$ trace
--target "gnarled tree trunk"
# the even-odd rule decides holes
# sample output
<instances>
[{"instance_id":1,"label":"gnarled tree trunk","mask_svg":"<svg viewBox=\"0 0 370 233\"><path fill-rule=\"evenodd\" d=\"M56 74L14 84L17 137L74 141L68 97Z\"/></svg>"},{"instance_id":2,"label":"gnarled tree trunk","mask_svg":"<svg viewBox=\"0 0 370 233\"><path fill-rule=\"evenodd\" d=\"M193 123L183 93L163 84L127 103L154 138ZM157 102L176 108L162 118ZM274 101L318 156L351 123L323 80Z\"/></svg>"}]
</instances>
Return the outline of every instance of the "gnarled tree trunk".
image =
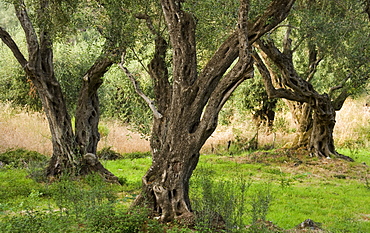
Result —
<instances>
[{"instance_id":1,"label":"gnarled tree trunk","mask_svg":"<svg viewBox=\"0 0 370 233\"><path fill-rule=\"evenodd\" d=\"M285 101L285 102L288 106L293 116L294 121L297 126L297 131L296 131L294 140L292 146L294 148L307 148L311 137L313 123L312 112L312 108L309 104L302 102L289 101Z\"/></svg>"},{"instance_id":2,"label":"gnarled tree trunk","mask_svg":"<svg viewBox=\"0 0 370 233\"><path fill-rule=\"evenodd\" d=\"M153 164L143 178L142 192L137 198L134 204L138 205L145 204L151 208L155 214L159 214L161 221L171 221L177 218L185 223L192 223L193 214L188 194L189 188L189 180L198 162L200 149L216 128L219 112L232 93L244 80L253 76L253 60L250 55L251 44L261 36L272 29L286 17L295 0L273 1L262 15L252 22L248 22L249 0L240 0L238 27L223 43L208 62L200 73L197 72L196 47L195 35L196 25L194 17L189 13L181 9L181 1L175 0L162 0L161 3L169 33L173 52L172 68L172 78L170 78L165 59L168 46L160 31L156 31L152 25L150 16L140 15L140 19L145 19L151 31L156 36L154 57L149 65L149 71L154 83L154 89L156 101L156 108L152 108L155 114L151 139L151 146L153 157ZM153 102L147 101L151 106ZM127 69L122 67L127 73Z\"/></svg>"},{"instance_id":3,"label":"gnarled tree trunk","mask_svg":"<svg viewBox=\"0 0 370 233\"><path fill-rule=\"evenodd\" d=\"M285 36L283 53L276 47L272 41L266 42L260 40L255 44L260 50L264 63L257 53L253 53L258 68L264 80L266 89L270 97L276 98L276 97L307 104L306 115L307 119L302 119L306 126L310 126L309 119L309 113L311 108L313 112L312 119L312 130L309 136L309 141L308 148L311 154L318 157L327 157L334 156L348 160L353 161L351 158L340 154L335 151L333 136L333 131L335 123L335 113L336 107L342 105L346 95L345 91L343 96L332 102L327 94L319 94L308 81L301 78L295 70L292 57L293 52L291 48L289 36ZM279 76L271 67L270 60L276 65L281 73Z\"/></svg>"},{"instance_id":4,"label":"gnarled tree trunk","mask_svg":"<svg viewBox=\"0 0 370 233\"><path fill-rule=\"evenodd\" d=\"M82 86L80 90L75 117L76 141L79 150L78 153L84 156L83 164L80 169L80 174L87 174L92 172L96 172L103 175L105 179L111 182L117 182L119 179L101 165L96 155L97 151L97 146L100 139L100 135L98 129L100 115L99 100L97 91L103 82L102 78L112 64L114 60L120 52L119 50L111 50L107 49L108 52L104 53L97 59L93 65L84 76Z\"/></svg>"},{"instance_id":5,"label":"gnarled tree trunk","mask_svg":"<svg viewBox=\"0 0 370 233\"><path fill-rule=\"evenodd\" d=\"M53 58L52 41L46 30L39 29L41 33L37 34L28 15L25 4L22 0L14 4L17 16L25 33L29 56L28 61L23 55L14 41L11 37L4 29L0 27L0 37L5 44L9 47L33 84L36 88L42 103L48 121L52 139L53 153L46 171L46 176L58 176L63 173L67 174L78 175L93 171L99 172L105 177L112 181L116 181L116 178L101 165L94 154L96 151L96 146L99 140L97 129L99 114L97 97L96 92L101 83L100 79L106 70L113 62L107 61L110 56L97 61L85 76L86 80L81 91L79 100L78 123L76 130L82 132L79 136L77 140L72 130L72 126L71 119L67 111L66 105L60 85L55 77L53 63ZM44 10L48 8L48 1L41 1L38 13L42 14Z\"/></svg>"}]
</instances>

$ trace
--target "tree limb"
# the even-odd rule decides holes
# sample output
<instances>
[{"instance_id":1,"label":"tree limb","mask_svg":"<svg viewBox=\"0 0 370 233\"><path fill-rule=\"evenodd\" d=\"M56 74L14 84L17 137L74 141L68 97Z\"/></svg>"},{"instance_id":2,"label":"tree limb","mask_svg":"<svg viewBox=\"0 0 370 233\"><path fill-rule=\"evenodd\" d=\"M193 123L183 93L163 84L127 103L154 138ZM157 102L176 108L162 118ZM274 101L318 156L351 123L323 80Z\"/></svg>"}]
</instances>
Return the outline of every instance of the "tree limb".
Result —
<instances>
[{"instance_id":1,"label":"tree limb","mask_svg":"<svg viewBox=\"0 0 370 233\"><path fill-rule=\"evenodd\" d=\"M276 89L273 84L271 76L271 72L266 66L259 55L258 56L257 52L253 52L252 56L253 56L257 68L263 79L265 88L269 98L284 98L290 100L303 102L307 102L307 98L301 95L298 95L294 92L288 89L284 88L278 88Z\"/></svg>"},{"instance_id":2,"label":"tree limb","mask_svg":"<svg viewBox=\"0 0 370 233\"><path fill-rule=\"evenodd\" d=\"M165 39L160 35L155 39L155 52L153 57L151 61L148 66L149 74L153 80L154 86L154 91L156 98L158 106L158 110L163 113L168 109L168 105L171 99L172 87L169 81L169 77L168 70L166 62L166 54L168 45Z\"/></svg>"},{"instance_id":3,"label":"tree limb","mask_svg":"<svg viewBox=\"0 0 370 233\"><path fill-rule=\"evenodd\" d=\"M147 26L152 34L156 36L160 36L160 33L156 30L150 17L149 16L149 15L142 13L136 15L136 18L140 19L144 19L146 22Z\"/></svg>"},{"instance_id":4,"label":"tree limb","mask_svg":"<svg viewBox=\"0 0 370 233\"><path fill-rule=\"evenodd\" d=\"M197 70L196 42L195 35L196 25L194 17L189 13L181 9L181 1L177 0L161 0L161 3L165 18L169 31L170 39L173 49L174 56L173 57L173 72L174 85L183 85L191 86L197 78L198 75Z\"/></svg>"},{"instance_id":5,"label":"tree limb","mask_svg":"<svg viewBox=\"0 0 370 233\"><path fill-rule=\"evenodd\" d=\"M346 76L347 77L343 79L341 83L336 86L330 88L328 92L328 95L331 96L332 96L333 92L344 87L345 83L348 81L351 76L351 74L349 74Z\"/></svg>"},{"instance_id":6,"label":"tree limb","mask_svg":"<svg viewBox=\"0 0 370 233\"><path fill-rule=\"evenodd\" d=\"M39 45L38 39L35 31L30 19L26 10L26 7L23 0L19 0L18 2L14 3L16 14L23 29L25 33L26 38L28 47L29 59L29 63L28 61L27 65L29 69L34 69L34 67L36 67L38 59Z\"/></svg>"},{"instance_id":7,"label":"tree limb","mask_svg":"<svg viewBox=\"0 0 370 233\"><path fill-rule=\"evenodd\" d=\"M0 37L2 40L12 52L15 57L19 63L23 68L26 66L28 62L25 58L17 45L10 35L4 28L0 27Z\"/></svg>"},{"instance_id":8,"label":"tree limb","mask_svg":"<svg viewBox=\"0 0 370 233\"><path fill-rule=\"evenodd\" d=\"M197 83L200 89L205 89L209 90L201 98L206 101L207 101L211 92L216 88L217 84L233 63L239 57L239 30L237 29L229 36L214 54L203 69L199 76ZM263 14L257 17L257 19L253 22L248 22L248 40L249 46L271 29L275 28L278 24L286 18L295 0L274 0L267 8Z\"/></svg>"},{"instance_id":9,"label":"tree limb","mask_svg":"<svg viewBox=\"0 0 370 233\"><path fill-rule=\"evenodd\" d=\"M159 119L163 117L163 116L157 109L153 101L148 97L144 94L140 86L140 84L130 72L124 65L124 63L125 53L123 53L121 57L121 61L119 64L119 66L129 78L131 81L134 87L137 94L144 99L144 100L148 105L152 111L154 115L155 118Z\"/></svg>"}]
</instances>

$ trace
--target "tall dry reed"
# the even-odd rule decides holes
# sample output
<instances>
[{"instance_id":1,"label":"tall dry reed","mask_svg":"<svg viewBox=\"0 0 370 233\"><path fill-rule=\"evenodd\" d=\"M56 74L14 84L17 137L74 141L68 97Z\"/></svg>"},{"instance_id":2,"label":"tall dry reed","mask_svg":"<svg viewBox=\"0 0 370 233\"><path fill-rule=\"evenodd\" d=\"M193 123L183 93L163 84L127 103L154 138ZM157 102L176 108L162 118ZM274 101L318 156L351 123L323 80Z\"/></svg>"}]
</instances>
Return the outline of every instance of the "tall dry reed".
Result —
<instances>
[{"instance_id":1,"label":"tall dry reed","mask_svg":"<svg viewBox=\"0 0 370 233\"><path fill-rule=\"evenodd\" d=\"M22 148L35 151L48 155L52 154L51 138L47 120L44 114L30 111L26 108L15 108L9 103L0 103L0 152L15 148ZM365 146L370 147L370 107L365 107L365 98L357 100L350 99L346 101L341 111L337 113L337 122L335 127L334 136L337 146L345 146L350 142L361 142ZM120 153L140 152L149 151L150 147L149 142L140 136L140 134L130 131L127 126L117 121L107 120L102 119L100 126L103 130L102 137L100 142L98 148L109 147ZM219 126L212 136L208 140L202 151L208 153L217 147L227 148L229 141L234 141L239 137L243 137L250 140L257 132L250 117L240 116L245 118L245 120L238 120L238 123L227 126ZM278 113L276 117L276 131L272 133L267 134L260 130L258 137L258 142L260 146L269 145L280 147L292 141L294 136L294 128L295 126L290 113Z\"/></svg>"}]
</instances>

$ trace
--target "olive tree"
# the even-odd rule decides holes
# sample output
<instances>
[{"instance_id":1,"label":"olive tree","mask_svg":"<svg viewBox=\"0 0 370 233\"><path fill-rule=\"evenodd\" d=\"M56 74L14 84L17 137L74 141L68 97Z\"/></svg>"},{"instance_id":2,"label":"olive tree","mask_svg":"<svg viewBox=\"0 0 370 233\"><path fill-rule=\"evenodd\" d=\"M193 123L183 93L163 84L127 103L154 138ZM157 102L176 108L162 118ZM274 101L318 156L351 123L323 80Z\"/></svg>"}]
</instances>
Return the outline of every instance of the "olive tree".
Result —
<instances>
[{"instance_id":1,"label":"olive tree","mask_svg":"<svg viewBox=\"0 0 370 233\"><path fill-rule=\"evenodd\" d=\"M278 97L288 99L287 103L290 108L298 126L297 135L294 143L294 147L307 147L314 156L327 157L334 156L350 160L351 158L338 154L335 150L333 137L332 133L335 125L335 112L341 109L346 98L362 92L368 81L369 63L368 64L369 39L365 20L361 5L357 2L343 0L336 2L317 2L313 0L297 3L294 16L288 19L289 25L283 25L286 29L279 49L279 40L266 39L257 41L256 45L260 50L264 62L257 56L256 60L261 73L265 78L267 89L271 97ZM328 9L323 12L319 9ZM267 82L268 78L273 80Z\"/></svg>"},{"instance_id":2,"label":"olive tree","mask_svg":"<svg viewBox=\"0 0 370 233\"><path fill-rule=\"evenodd\" d=\"M253 60L251 56L251 46L256 40L269 31L286 18L295 0L272 0L262 13L253 18L248 17L248 12L256 6L250 6L250 0L240 0L238 13L235 22L236 26L206 62L201 66L198 61L197 38L197 17L184 8L186 1L172 0L160 0L162 14L158 14L158 18L153 18L146 13L137 16L146 22L155 39L155 53L148 67L149 72L154 84L155 101L147 100L154 114L154 119L151 137L152 165L142 179L142 191L135 201L136 205L145 204L152 210L159 215L161 221L172 221L176 219L187 221L191 221L193 214L189 198L189 180L198 162L201 148L216 128L220 110L236 88L245 80L253 77ZM154 19L158 21L163 14L165 21L165 31L153 26ZM121 67L135 84L135 79L122 62ZM169 49L171 53L170 70L167 58ZM138 92L144 95L138 87ZM219 39L217 33L214 37Z\"/></svg>"},{"instance_id":3,"label":"olive tree","mask_svg":"<svg viewBox=\"0 0 370 233\"><path fill-rule=\"evenodd\" d=\"M53 57L53 40L72 27L71 17L80 7L87 11L92 6L80 5L79 1L54 1L42 0L33 2L29 4L22 0L18 0L13 2L16 15L24 32L27 45L27 53L22 52L17 44L4 27L0 27L0 39L8 46L28 77L36 88L48 121L52 137L53 153L47 171L47 176L57 176L63 173L67 173L75 175L82 175L93 171L98 172L111 181L116 182L117 178L102 166L95 155L99 138L98 125L100 113L97 91L103 81L104 74L120 55L122 46L109 34L116 33L115 28L104 28L101 35L106 38L106 42L100 54L82 78L82 84L77 102L75 133L72 129L72 124L60 84L56 78ZM107 14L105 18L112 19L111 15ZM99 15L100 11L96 10L94 15ZM100 4L97 9L104 9ZM110 25L113 20L108 20Z\"/></svg>"}]
</instances>

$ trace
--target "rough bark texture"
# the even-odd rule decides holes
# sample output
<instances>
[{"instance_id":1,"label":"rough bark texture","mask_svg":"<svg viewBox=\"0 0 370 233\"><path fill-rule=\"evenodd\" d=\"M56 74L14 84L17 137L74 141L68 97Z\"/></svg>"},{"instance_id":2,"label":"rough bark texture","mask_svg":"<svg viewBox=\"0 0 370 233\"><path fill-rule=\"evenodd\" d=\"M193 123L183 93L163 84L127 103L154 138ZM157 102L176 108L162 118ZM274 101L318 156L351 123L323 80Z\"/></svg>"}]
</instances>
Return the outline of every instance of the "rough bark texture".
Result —
<instances>
[{"instance_id":1,"label":"rough bark texture","mask_svg":"<svg viewBox=\"0 0 370 233\"><path fill-rule=\"evenodd\" d=\"M254 45L261 51L263 62L256 52L254 56L257 66L264 79L266 89L270 97L283 98L301 103L307 103L309 108L313 109L313 116L312 130L310 136L308 148L312 155L320 157L328 157L333 156L342 158L347 160L354 161L350 158L340 154L335 151L333 136L332 135L335 123L335 101L331 101L327 94L319 94L308 81L301 78L295 70L292 57L293 52L290 45L290 39L286 36L284 43L282 52L276 47L272 41L265 42L261 40L257 41ZM310 125L309 112L307 112L306 119L302 119L302 126L309 127ZM271 67L270 61L277 66L281 74L279 76ZM300 142L305 143L305 134ZM338 107L344 102L338 101ZM306 111L311 109L301 109ZM306 129L306 134L308 130Z\"/></svg>"},{"instance_id":2,"label":"rough bark texture","mask_svg":"<svg viewBox=\"0 0 370 233\"><path fill-rule=\"evenodd\" d=\"M161 3L169 33L173 54L173 74L171 83L166 64L166 52L168 48L168 44L159 32L153 31L153 27L148 26L156 37L155 45L155 54L149 65L149 72L154 81L154 86L157 108L162 117L154 119L151 141L153 164L143 178L142 192L135 201L135 205L147 204L162 221L171 221L175 219L188 223L194 221L188 193L189 189L189 180L199 160L199 151L207 139L214 131L217 125L218 114L224 104L238 85L246 79L253 77L253 60L250 55L251 44L266 32L270 30L286 17L294 1L285 0L281 1L273 1L263 14L253 22L248 22L249 1L240 0L238 27L223 43L208 62L200 73L197 72L196 48L195 34L196 26L194 18L191 14L181 9L181 1L173 0L162 0ZM148 17L140 16L150 24Z\"/></svg>"},{"instance_id":3,"label":"rough bark texture","mask_svg":"<svg viewBox=\"0 0 370 233\"><path fill-rule=\"evenodd\" d=\"M312 131L313 122L312 113L312 108L308 103L302 102L289 101L285 101L285 102L288 106L293 116L294 121L297 126L297 130L292 146L294 148L306 148L309 144L310 138Z\"/></svg>"},{"instance_id":4,"label":"rough bark texture","mask_svg":"<svg viewBox=\"0 0 370 233\"><path fill-rule=\"evenodd\" d=\"M97 128L99 118L98 101L96 92L101 83L100 79L112 62L107 58L99 59L86 74L83 86L80 93L76 121L77 141L72 129L71 119L67 111L66 105L59 82L55 78L53 63L53 58L52 41L47 32L43 29L37 34L27 13L26 7L23 1L19 1L14 4L17 16L25 33L29 55L28 60L24 57L17 45L11 37L4 29L0 27L0 36L2 40L11 50L35 87L41 100L49 125L52 137L53 153L46 171L47 176L57 176L63 173L78 175L87 173L93 171L100 172L103 176L111 181L116 181L117 179L101 165L97 159L93 160L90 153L96 153L96 146L99 140L99 136ZM42 14L43 9L47 9L48 1L42 1L38 13Z\"/></svg>"},{"instance_id":5,"label":"rough bark texture","mask_svg":"<svg viewBox=\"0 0 370 233\"><path fill-rule=\"evenodd\" d=\"M80 170L80 174L87 174L92 172L96 172L102 175L107 181L117 183L119 179L101 165L96 155L97 151L97 146L100 139L100 135L98 129L100 115L99 100L97 91L103 82L102 78L109 68L117 58L120 52L119 50L111 50L107 49L105 53L98 58L84 76L82 86L80 90L76 111L75 120L76 141L79 151L77 152L83 156L84 154Z\"/></svg>"}]
</instances>

